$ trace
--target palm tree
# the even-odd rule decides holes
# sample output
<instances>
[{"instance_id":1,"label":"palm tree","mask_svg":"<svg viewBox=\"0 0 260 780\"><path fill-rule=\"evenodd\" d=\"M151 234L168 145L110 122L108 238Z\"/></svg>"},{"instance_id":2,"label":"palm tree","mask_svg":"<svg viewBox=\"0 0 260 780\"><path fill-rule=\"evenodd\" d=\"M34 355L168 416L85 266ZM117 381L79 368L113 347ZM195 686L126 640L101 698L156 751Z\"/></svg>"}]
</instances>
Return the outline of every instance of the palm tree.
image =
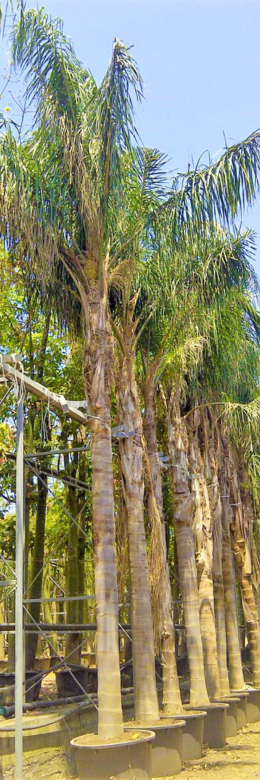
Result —
<instances>
[{"instance_id":1,"label":"palm tree","mask_svg":"<svg viewBox=\"0 0 260 780\"><path fill-rule=\"evenodd\" d=\"M149 349L142 347L142 353L144 372L143 389L145 413L144 418L144 432L146 444L146 456L148 476L147 484L148 496L148 511L151 528L151 574L153 598L153 606L155 633L157 627L158 643L162 658L163 680L163 706L165 713L174 715L182 709L175 652L175 640L172 613L172 602L170 576L167 556L165 523L164 518L163 495L161 465L158 450L155 403L157 381L157 374L163 355L163 350L159 350L153 360L150 360Z\"/></svg>"},{"instance_id":2,"label":"palm tree","mask_svg":"<svg viewBox=\"0 0 260 780\"><path fill-rule=\"evenodd\" d=\"M204 402L209 399L209 407L205 410L205 403L196 411L203 419L203 430L202 441L204 453L205 473L209 486L212 490L210 504L213 511L214 524L212 529L214 537L214 545L212 566L218 650L218 659L222 691L227 692L227 677L224 626L224 614L226 619L227 645L228 650L230 682L232 688L244 687L238 636L237 612L235 599L234 572L231 547L232 533L232 511L230 495L233 487L241 520L242 507L238 497L238 486L227 436L232 435L232 428L227 426L225 434L214 419L214 407L211 411L210 403L216 404L221 393L233 393L237 399L243 394L254 392L255 378L259 361L258 348L256 344L254 323L256 316L252 302L252 290L257 290L256 281L251 273L249 266L244 268L244 273L241 265L238 277L233 280L225 298L220 299L219 316L216 320L216 339L201 371L200 388ZM253 653L255 653L255 681L257 676L259 645L259 631L256 619L254 623ZM238 517L234 525L237 539L242 539L241 524ZM254 599L251 598L252 612L255 616ZM211 432L207 421L211 422ZM204 511L203 518L207 516Z\"/></svg>"},{"instance_id":3,"label":"palm tree","mask_svg":"<svg viewBox=\"0 0 260 780\"><path fill-rule=\"evenodd\" d=\"M217 324L220 317L221 296L228 295L229 288L237 282L237 277L247 276L251 272L247 257L250 246L250 236L231 237L219 230L198 248L195 237L186 254L179 246L174 263L174 255L164 268L161 251L158 266L158 277L155 262L151 266L149 279L149 268L144 284L149 294L158 295L160 269L163 300L157 322L152 320L143 332L141 342L144 376L143 388L146 412L145 417L145 429L149 442L148 450L154 454L150 459L150 470L154 477L154 493L157 498L158 512L162 515L161 481L154 411L155 391L163 371L163 397L168 429L168 439L172 466L171 470L175 505L175 528L182 593L184 602L185 622L189 627L187 635L191 682L191 701L194 705L207 702L204 675L204 663L209 697L216 698L220 695L216 638L214 616L212 571L213 559L212 536L212 521L209 498L197 436L198 420L190 432L190 447L188 443L185 421L181 421L177 397L181 395L184 406L186 395L191 393L194 370L200 371L202 357L211 340L217 339ZM198 566L199 588L198 593L193 533L194 511L200 560L208 565ZM157 569L159 544L157 531L154 544ZM179 510L183 505L185 521L179 522ZM202 631L204 650L204 662L200 635L200 625ZM164 591L160 580L159 585L162 602ZM152 517L153 496L151 494L150 521ZM165 679L175 679L167 677L167 664L164 664ZM190 631L190 624L194 625L194 635ZM156 581L156 591L158 603L158 581ZM190 453L193 459L189 468ZM186 562L188 553L190 565Z\"/></svg>"},{"instance_id":4,"label":"palm tree","mask_svg":"<svg viewBox=\"0 0 260 780\"><path fill-rule=\"evenodd\" d=\"M112 349L108 309L108 272L113 215L118 205L120 182L120 156L123 148L129 148L135 134L131 88L139 99L142 89L140 74L127 48L115 40L109 68L99 89L77 60L71 45L63 35L59 21L51 22L45 14L28 11L16 29L14 40L14 58L27 72L29 96L37 102L37 130L22 148L8 135L4 141L6 160L11 153L9 170L15 178L18 195L21 185L17 162L23 179L25 200L29 206L31 227L25 215L20 197L19 213L24 215L16 233L25 238L27 252L39 262L32 248L37 231L44 276L48 279L48 268L43 258L49 256L53 264L61 262L70 275L79 295L84 315L85 345L84 354L84 375L92 442L93 529L96 563L95 578L98 636L97 650L99 685L99 734L109 736L123 732L118 647L118 619L111 435L110 400ZM37 75L33 65L37 58Z\"/></svg>"}]
</instances>

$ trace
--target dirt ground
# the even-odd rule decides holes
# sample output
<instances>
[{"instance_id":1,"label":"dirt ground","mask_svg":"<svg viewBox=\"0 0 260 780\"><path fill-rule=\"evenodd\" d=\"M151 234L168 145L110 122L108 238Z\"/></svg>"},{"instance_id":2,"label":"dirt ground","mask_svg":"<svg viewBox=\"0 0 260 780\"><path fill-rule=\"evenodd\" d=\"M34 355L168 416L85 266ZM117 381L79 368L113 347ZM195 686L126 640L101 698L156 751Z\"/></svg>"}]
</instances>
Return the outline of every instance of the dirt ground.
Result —
<instances>
[{"instance_id":1,"label":"dirt ground","mask_svg":"<svg viewBox=\"0 0 260 780\"><path fill-rule=\"evenodd\" d=\"M260 722L249 725L240 731L236 737L228 738L226 747L215 750L205 749L202 759L195 762L185 762L185 766L180 776L181 780L260 780Z\"/></svg>"}]
</instances>

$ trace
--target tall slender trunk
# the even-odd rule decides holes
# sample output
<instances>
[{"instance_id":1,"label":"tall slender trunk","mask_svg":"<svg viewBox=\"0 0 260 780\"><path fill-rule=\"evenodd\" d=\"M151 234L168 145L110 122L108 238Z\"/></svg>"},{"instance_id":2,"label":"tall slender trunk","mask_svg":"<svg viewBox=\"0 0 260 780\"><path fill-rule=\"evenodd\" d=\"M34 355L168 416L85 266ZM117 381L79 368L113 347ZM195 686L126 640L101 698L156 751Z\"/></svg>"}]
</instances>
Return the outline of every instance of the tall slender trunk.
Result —
<instances>
[{"instance_id":1,"label":"tall slender trunk","mask_svg":"<svg viewBox=\"0 0 260 780\"><path fill-rule=\"evenodd\" d=\"M253 529L252 523L253 519L249 505L249 499L248 495L244 495L244 504L242 504L242 498L239 486L238 475L234 459L230 452L231 477L231 481L230 485L231 491L233 515L233 520L231 524L231 538L238 580L240 588L249 644L252 667L254 685L260 687L260 635L258 615L254 595L252 583L252 563L251 559L252 541L251 541Z\"/></svg>"},{"instance_id":2,"label":"tall slender trunk","mask_svg":"<svg viewBox=\"0 0 260 780\"><path fill-rule=\"evenodd\" d=\"M3 660L5 656L4 647L4 634L2 633L0 633L0 658L1 662ZM1 601L0 604L0 622L3 623L5 622L5 611L4 607L5 607L4 601Z\"/></svg>"},{"instance_id":3,"label":"tall slender trunk","mask_svg":"<svg viewBox=\"0 0 260 780\"><path fill-rule=\"evenodd\" d=\"M154 643L147 554L144 521L144 511L143 500L144 496L142 422L139 400L134 368L134 356L130 349L126 347L120 370L120 375L118 383L118 408L119 422L125 426L125 430L130 432L134 431L134 437L120 439L120 452L125 502L127 515L132 596L132 627L133 661L135 700L135 718L141 722L152 723L154 719L159 719L159 712L155 676Z\"/></svg>"},{"instance_id":4,"label":"tall slender trunk","mask_svg":"<svg viewBox=\"0 0 260 780\"><path fill-rule=\"evenodd\" d=\"M103 279L103 290L99 283L91 285L88 301L84 300L88 315L84 367L84 376L91 420L91 445L94 553L95 559L95 587L97 630L98 700L98 712L99 716L98 731L100 736L112 738L123 733L118 638L118 599L116 565L114 506L110 398L111 370L112 363L111 340L107 314L107 292Z\"/></svg>"},{"instance_id":5,"label":"tall slender trunk","mask_svg":"<svg viewBox=\"0 0 260 780\"><path fill-rule=\"evenodd\" d=\"M232 514L232 510L230 506L230 473L227 444L225 437L221 433L221 450L219 476L222 505L222 530L223 534L222 561L225 604L226 635L227 639L229 679L231 689L238 690L244 688L244 682L239 641L236 598L235 591L235 582L233 557L231 545L230 525Z\"/></svg>"},{"instance_id":6,"label":"tall slender trunk","mask_svg":"<svg viewBox=\"0 0 260 780\"><path fill-rule=\"evenodd\" d=\"M31 502L31 493L33 489L33 485L32 476L30 472L25 465L25 501L24 524L25 530L24 553L24 588L25 594L28 588L29 580L29 542L30 524ZM33 452L32 448L30 451Z\"/></svg>"},{"instance_id":7,"label":"tall slender trunk","mask_svg":"<svg viewBox=\"0 0 260 780\"><path fill-rule=\"evenodd\" d=\"M8 637L8 672L14 672L15 668L15 634L10 634L9 632ZM10 622L15 623L15 604L14 593L12 593L10 597L11 606L10 613Z\"/></svg>"},{"instance_id":8,"label":"tall slender trunk","mask_svg":"<svg viewBox=\"0 0 260 780\"><path fill-rule=\"evenodd\" d=\"M79 591L78 545L78 536L79 532L76 524L69 521L69 528L67 550L66 585L65 587L66 593L69 597L78 595ZM79 646L80 640L78 631L66 635L66 655L69 655L69 664L79 664L81 655ZM67 507L72 517L76 518L78 513L78 508L76 492L74 487L69 486L67 490L66 501ZM67 601L66 608L67 623L75 624L79 622L79 601Z\"/></svg>"},{"instance_id":9,"label":"tall slender trunk","mask_svg":"<svg viewBox=\"0 0 260 780\"><path fill-rule=\"evenodd\" d=\"M78 520L83 532L79 531L78 536L78 549L77 553L78 559L78 594L84 596L86 591L85 568L86 533L90 531L91 523L90 512L86 505L86 492L84 489L80 489L77 494L78 516ZM79 461L79 479L86 483L88 475L87 452L82 452ZM78 603L78 617L79 623L84 623L84 604L88 604L88 600L85 601L81 600ZM81 445L86 444L86 433L85 428L81 430L80 442ZM84 635L80 634L79 639L81 644L84 636ZM81 656L82 645L80 651L80 658Z\"/></svg>"},{"instance_id":10,"label":"tall slender trunk","mask_svg":"<svg viewBox=\"0 0 260 780\"><path fill-rule=\"evenodd\" d=\"M42 595L43 571L46 514L48 490L46 482L47 478L44 473L40 473L38 479L38 492L36 516L35 536L31 572L31 585L29 585L28 567L30 520L30 492L32 488L32 477L26 468L26 483L25 518L25 590L29 587L30 595L30 599L40 599ZM42 382L43 378L50 327L51 317L51 306L49 306L45 319L40 347L38 351L36 377L39 382ZM38 635L34 634L28 635L25 638L25 664L27 669L33 669L36 655L38 639ZM27 435L29 451L33 452L34 436L34 429L36 413L36 407L34 402L29 410L28 417ZM41 605L39 601L29 605L29 609L32 619L38 623L40 617ZM30 331L31 350L30 355L31 373L34 378L35 363L33 351L32 336L32 332Z\"/></svg>"},{"instance_id":11,"label":"tall slender trunk","mask_svg":"<svg viewBox=\"0 0 260 780\"><path fill-rule=\"evenodd\" d=\"M191 486L195 496L194 532L196 546L196 561L198 577L198 586L200 606L200 621L204 660L205 677L208 694L210 699L216 699L220 697L220 691L214 606L213 583L212 573L213 555L212 520L209 498L204 472L198 437L198 429L201 422L200 410L195 410L188 418L188 424L190 440L190 452Z\"/></svg>"},{"instance_id":12,"label":"tall slender trunk","mask_svg":"<svg viewBox=\"0 0 260 780\"><path fill-rule=\"evenodd\" d=\"M44 570L43 577L43 592L44 598L49 599L51 596L50 584L49 575L49 566L47 565ZM44 622L52 624L53 620L52 611L52 606L51 602L46 601L43 606L44 616ZM49 647L50 654L51 656L55 655L58 651L58 645L57 634L51 634L51 637ZM47 638L47 644L48 642L48 636Z\"/></svg>"},{"instance_id":13,"label":"tall slender trunk","mask_svg":"<svg viewBox=\"0 0 260 780\"><path fill-rule=\"evenodd\" d=\"M146 440L151 479L148 479L148 507L150 522L156 511L159 517L154 519L154 523L157 530L155 541L155 557L160 555L160 568L158 580L155 584L159 599L159 641L161 650L163 673L163 708L166 713L175 714L182 709L175 653L175 647L174 626L172 616L172 601L170 579L167 557L165 526L163 512L163 503L161 469L158 453L157 435L154 408L154 391L153 384L148 377L144 388L145 402L144 433Z\"/></svg>"},{"instance_id":14,"label":"tall slender trunk","mask_svg":"<svg viewBox=\"0 0 260 780\"><path fill-rule=\"evenodd\" d=\"M36 520L34 547L32 566L30 593L30 599L40 599L42 595L43 570L44 552L45 528L48 486L40 480L47 480L46 476L40 472L38 479L38 492ZM26 645L26 669L33 669L37 646L38 634L27 634ZM29 605L29 609L31 617L35 622L39 623L41 605L39 601Z\"/></svg>"},{"instance_id":15,"label":"tall slender trunk","mask_svg":"<svg viewBox=\"0 0 260 780\"><path fill-rule=\"evenodd\" d=\"M167 414L169 450L171 458L171 475L174 498L174 517L180 584L182 593L187 645L187 650L190 673L190 703L195 706L208 703L208 697L205 680L200 622L199 600L193 531L194 495L190 493L189 485L188 450L188 439L184 422L181 418L180 408L177 400L173 406L172 400Z\"/></svg>"},{"instance_id":16,"label":"tall slender trunk","mask_svg":"<svg viewBox=\"0 0 260 780\"><path fill-rule=\"evenodd\" d=\"M228 695L230 691L227 662L227 646L225 612L225 600L222 563L223 551L222 511L218 473L219 451L219 438L217 426L211 411L207 410L203 417L205 440L204 462L205 466L205 477L207 481L213 527L213 560L212 569L213 579L214 601L217 647L217 653L219 674L220 692L222 696Z\"/></svg>"},{"instance_id":17,"label":"tall slender trunk","mask_svg":"<svg viewBox=\"0 0 260 780\"><path fill-rule=\"evenodd\" d=\"M79 531L78 542L77 558L78 562L78 592L79 596L85 596L85 540L82 534ZM78 603L78 618L79 624L84 623L84 601L80 600ZM84 636L81 632L78 637L80 647L79 648L79 663L80 663L82 648L82 640Z\"/></svg>"}]
</instances>

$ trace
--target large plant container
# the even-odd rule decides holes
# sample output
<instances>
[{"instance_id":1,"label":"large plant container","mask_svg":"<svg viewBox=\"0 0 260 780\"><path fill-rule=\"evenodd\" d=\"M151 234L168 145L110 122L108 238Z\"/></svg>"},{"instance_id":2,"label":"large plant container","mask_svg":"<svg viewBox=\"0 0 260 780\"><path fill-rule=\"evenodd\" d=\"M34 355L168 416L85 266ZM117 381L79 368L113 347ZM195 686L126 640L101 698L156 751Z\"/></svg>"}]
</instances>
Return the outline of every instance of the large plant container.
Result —
<instances>
[{"instance_id":1,"label":"large plant container","mask_svg":"<svg viewBox=\"0 0 260 780\"><path fill-rule=\"evenodd\" d=\"M50 667L50 657L48 656L39 656L35 658L35 669L39 669L43 671L48 671Z\"/></svg>"},{"instance_id":2,"label":"large plant container","mask_svg":"<svg viewBox=\"0 0 260 780\"><path fill-rule=\"evenodd\" d=\"M110 742L101 742L95 735L90 734L72 739L71 744L75 750L77 767L79 780L110 780L110 777L119 780L151 780L152 776L152 745L155 735L151 730L142 731L138 729L132 730L129 729L122 739L114 740Z\"/></svg>"},{"instance_id":3,"label":"large plant container","mask_svg":"<svg viewBox=\"0 0 260 780\"><path fill-rule=\"evenodd\" d=\"M97 667L89 667L88 670L88 691L92 693L96 693L98 689L98 672Z\"/></svg>"},{"instance_id":4,"label":"large plant container","mask_svg":"<svg viewBox=\"0 0 260 780\"><path fill-rule=\"evenodd\" d=\"M260 689L254 688L248 688L247 691L248 695L247 700L247 715L248 723L252 723L260 721Z\"/></svg>"},{"instance_id":5,"label":"large plant container","mask_svg":"<svg viewBox=\"0 0 260 780\"><path fill-rule=\"evenodd\" d=\"M206 716L204 722L204 744L208 745L211 748L216 748L223 747L226 743L226 715L229 705L225 702L217 702L204 705L204 704L199 707L188 707L188 709L197 711L202 710L206 712Z\"/></svg>"},{"instance_id":6,"label":"large plant container","mask_svg":"<svg viewBox=\"0 0 260 780\"><path fill-rule=\"evenodd\" d=\"M206 711L192 711L184 707L184 711L181 713L173 717L173 720L183 720L185 717L185 725L183 726L182 741L182 756L183 760L195 760L201 758L203 746L204 726L204 722L206 715ZM169 719L169 716L161 714L161 719Z\"/></svg>"},{"instance_id":7,"label":"large plant container","mask_svg":"<svg viewBox=\"0 0 260 780\"><path fill-rule=\"evenodd\" d=\"M161 719L150 725L150 727L155 734L155 738L152 744L152 776L157 778L161 777L170 776L177 774L181 771L183 762L182 749L182 736L185 723L183 719L174 721L166 718L164 724ZM137 727L143 729L149 728L144 723Z\"/></svg>"},{"instance_id":8,"label":"large plant container","mask_svg":"<svg viewBox=\"0 0 260 780\"><path fill-rule=\"evenodd\" d=\"M88 668L75 665L70 665L68 669L61 668L55 671L56 680L58 695L61 697L65 697L81 695L88 691Z\"/></svg>"},{"instance_id":9,"label":"large plant container","mask_svg":"<svg viewBox=\"0 0 260 780\"><path fill-rule=\"evenodd\" d=\"M226 702L229 706L226 712L226 736L231 737L236 736L238 731L238 706L240 701L238 697L232 696L223 696L220 701Z\"/></svg>"},{"instance_id":10,"label":"large plant container","mask_svg":"<svg viewBox=\"0 0 260 780\"><path fill-rule=\"evenodd\" d=\"M231 696L235 696L239 699L238 708L238 730L246 726L248 721L247 702L249 694L247 690L231 690Z\"/></svg>"},{"instance_id":11,"label":"large plant container","mask_svg":"<svg viewBox=\"0 0 260 780\"><path fill-rule=\"evenodd\" d=\"M7 706L14 704L15 696L15 692L14 688L15 684L15 672L4 672L0 674L0 705ZM41 677L33 684L33 680L37 675L37 670L33 671L25 671L25 680L26 702L36 701L39 697L42 682ZM41 674L40 670L39 674Z\"/></svg>"}]
</instances>

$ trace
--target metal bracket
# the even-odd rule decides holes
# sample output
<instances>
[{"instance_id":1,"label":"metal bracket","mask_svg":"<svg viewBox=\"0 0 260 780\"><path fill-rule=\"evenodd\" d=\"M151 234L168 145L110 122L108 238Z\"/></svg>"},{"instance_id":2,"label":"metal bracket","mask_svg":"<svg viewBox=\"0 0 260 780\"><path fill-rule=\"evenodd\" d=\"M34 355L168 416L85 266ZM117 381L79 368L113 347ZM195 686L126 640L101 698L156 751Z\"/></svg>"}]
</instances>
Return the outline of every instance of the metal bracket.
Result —
<instances>
[{"instance_id":1,"label":"metal bracket","mask_svg":"<svg viewBox=\"0 0 260 780\"><path fill-rule=\"evenodd\" d=\"M129 431L129 432L125 430L125 425L121 424L112 429L112 437L117 439L132 438L135 436L135 431Z\"/></svg>"},{"instance_id":2,"label":"metal bracket","mask_svg":"<svg viewBox=\"0 0 260 780\"><path fill-rule=\"evenodd\" d=\"M84 398L84 400L74 401L69 400L67 402L70 408L79 409L83 408L86 409L88 408L87 402Z\"/></svg>"}]
</instances>

